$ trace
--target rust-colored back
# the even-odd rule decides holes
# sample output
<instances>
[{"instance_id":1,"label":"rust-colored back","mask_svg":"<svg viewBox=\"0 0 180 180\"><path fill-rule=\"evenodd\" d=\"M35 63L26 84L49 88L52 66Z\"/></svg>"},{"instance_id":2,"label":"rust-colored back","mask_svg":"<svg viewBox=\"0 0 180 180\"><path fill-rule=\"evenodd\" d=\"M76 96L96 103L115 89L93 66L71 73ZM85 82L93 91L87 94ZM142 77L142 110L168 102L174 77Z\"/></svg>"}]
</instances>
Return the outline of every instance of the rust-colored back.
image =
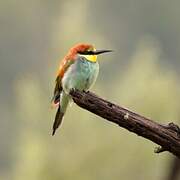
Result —
<instances>
[{"instance_id":1,"label":"rust-colored back","mask_svg":"<svg viewBox=\"0 0 180 180\"><path fill-rule=\"evenodd\" d=\"M77 44L70 49L68 53L63 59L60 63L59 69L57 75L58 76L62 77L61 78L65 75L64 74L68 67L69 61L74 61L76 60L76 56L78 53L79 52L83 52L89 49L93 49L93 45L87 44L86 44L80 43L82 44Z\"/></svg>"}]
</instances>

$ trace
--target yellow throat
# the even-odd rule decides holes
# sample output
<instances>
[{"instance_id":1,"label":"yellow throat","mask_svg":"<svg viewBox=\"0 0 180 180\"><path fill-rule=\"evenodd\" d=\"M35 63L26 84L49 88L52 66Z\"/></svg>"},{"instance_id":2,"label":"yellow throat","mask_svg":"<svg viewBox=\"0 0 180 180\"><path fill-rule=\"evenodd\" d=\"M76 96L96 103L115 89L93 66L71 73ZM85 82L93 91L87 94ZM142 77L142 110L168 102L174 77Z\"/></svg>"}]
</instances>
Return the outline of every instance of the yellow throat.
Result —
<instances>
[{"instance_id":1,"label":"yellow throat","mask_svg":"<svg viewBox=\"0 0 180 180\"><path fill-rule=\"evenodd\" d=\"M89 61L92 62L96 62L97 60L97 55L80 55L84 57Z\"/></svg>"},{"instance_id":2,"label":"yellow throat","mask_svg":"<svg viewBox=\"0 0 180 180\"><path fill-rule=\"evenodd\" d=\"M85 55L81 54L80 56L81 56L87 59L88 61L92 62L96 62L97 60L97 55ZM93 50L96 50L94 47Z\"/></svg>"}]
</instances>

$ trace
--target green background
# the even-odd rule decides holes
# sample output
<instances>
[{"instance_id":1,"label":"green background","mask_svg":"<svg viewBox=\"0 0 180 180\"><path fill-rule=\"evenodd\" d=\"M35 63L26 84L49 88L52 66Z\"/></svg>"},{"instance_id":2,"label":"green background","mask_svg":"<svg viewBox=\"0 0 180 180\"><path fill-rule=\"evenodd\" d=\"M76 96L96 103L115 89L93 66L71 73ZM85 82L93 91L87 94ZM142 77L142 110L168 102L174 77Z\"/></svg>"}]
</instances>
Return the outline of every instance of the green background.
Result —
<instances>
[{"instance_id":1,"label":"green background","mask_svg":"<svg viewBox=\"0 0 180 180\"><path fill-rule=\"evenodd\" d=\"M155 144L102 119L91 113L79 108L74 104L68 110L61 128L53 138L51 134L51 129L55 113L50 107L50 101L54 86L54 82L59 63L70 47L79 42L86 42L94 44L97 49L113 49L114 53L103 55L98 58L100 65L100 73L97 81L92 90L98 95L161 123L176 122L180 119L180 86L179 82L180 64L180 19L180 1L153 0L149 1L145 0L79 0L75 1L71 0L34 0L30 1L24 0L0 0L0 135L0 180L41 180L70 180L74 179L81 180L107 180L111 179L116 180L164 180L169 172L172 155L166 152L158 155L153 153Z\"/></svg>"}]
</instances>

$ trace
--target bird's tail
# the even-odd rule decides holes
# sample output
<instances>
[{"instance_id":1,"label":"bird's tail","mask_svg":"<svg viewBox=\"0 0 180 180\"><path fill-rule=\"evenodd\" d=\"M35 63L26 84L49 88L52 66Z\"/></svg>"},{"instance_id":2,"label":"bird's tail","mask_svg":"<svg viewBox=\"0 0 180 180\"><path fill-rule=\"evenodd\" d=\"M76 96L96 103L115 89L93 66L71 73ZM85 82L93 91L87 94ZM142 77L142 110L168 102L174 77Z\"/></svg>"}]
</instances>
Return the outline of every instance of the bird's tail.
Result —
<instances>
[{"instance_id":1,"label":"bird's tail","mask_svg":"<svg viewBox=\"0 0 180 180\"><path fill-rule=\"evenodd\" d=\"M61 112L60 108L61 110L60 106L59 106L57 111L53 125L53 130L52 135L54 135L56 131L56 130L60 125L62 121L64 114L63 112Z\"/></svg>"},{"instance_id":2,"label":"bird's tail","mask_svg":"<svg viewBox=\"0 0 180 180\"><path fill-rule=\"evenodd\" d=\"M54 135L58 127L61 125L63 117L66 111L67 107L69 103L70 98L69 95L65 94L62 90L62 92L59 105L58 108L55 118L53 125L53 130L52 135Z\"/></svg>"}]
</instances>

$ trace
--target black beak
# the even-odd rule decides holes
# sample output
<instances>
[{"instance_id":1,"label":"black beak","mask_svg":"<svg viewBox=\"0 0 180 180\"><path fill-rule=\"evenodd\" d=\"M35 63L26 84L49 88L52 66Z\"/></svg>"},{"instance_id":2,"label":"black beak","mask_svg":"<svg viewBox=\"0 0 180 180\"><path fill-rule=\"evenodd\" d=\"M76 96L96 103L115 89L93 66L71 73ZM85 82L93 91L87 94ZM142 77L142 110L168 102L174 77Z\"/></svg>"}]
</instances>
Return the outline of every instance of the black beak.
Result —
<instances>
[{"instance_id":1,"label":"black beak","mask_svg":"<svg viewBox=\"0 0 180 180\"><path fill-rule=\"evenodd\" d=\"M98 55L104 53L112 52L112 50L97 50L93 51L93 53L94 55Z\"/></svg>"},{"instance_id":2,"label":"black beak","mask_svg":"<svg viewBox=\"0 0 180 180\"><path fill-rule=\"evenodd\" d=\"M112 52L112 50L93 50L95 51L91 51L79 52L79 54L90 55L98 55L103 53Z\"/></svg>"}]
</instances>

